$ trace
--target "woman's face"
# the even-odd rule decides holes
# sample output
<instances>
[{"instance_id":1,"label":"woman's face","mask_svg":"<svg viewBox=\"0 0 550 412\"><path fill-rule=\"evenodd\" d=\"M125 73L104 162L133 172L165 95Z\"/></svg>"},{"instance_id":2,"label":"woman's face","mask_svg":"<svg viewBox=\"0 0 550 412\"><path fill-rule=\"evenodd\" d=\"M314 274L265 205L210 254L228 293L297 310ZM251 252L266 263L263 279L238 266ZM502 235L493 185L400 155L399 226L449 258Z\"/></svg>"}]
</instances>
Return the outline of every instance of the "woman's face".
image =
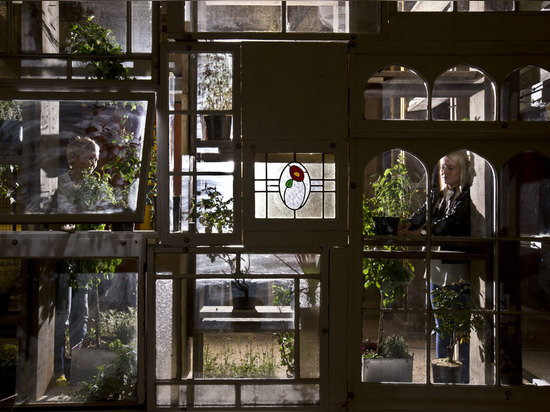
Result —
<instances>
[{"instance_id":1,"label":"woman's face","mask_svg":"<svg viewBox=\"0 0 550 412\"><path fill-rule=\"evenodd\" d=\"M99 153L94 150L85 151L75 156L72 160L72 169L76 171L80 171L87 170L93 171L96 167L98 162Z\"/></svg>"},{"instance_id":2,"label":"woman's face","mask_svg":"<svg viewBox=\"0 0 550 412\"><path fill-rule=\"evenodd\" d=\"M457 187L460 183L460 168L458 164L445 156L441 161L440 170L441 178L444 184L449 188L453 188Z\"/></svg>"}]
</instances>

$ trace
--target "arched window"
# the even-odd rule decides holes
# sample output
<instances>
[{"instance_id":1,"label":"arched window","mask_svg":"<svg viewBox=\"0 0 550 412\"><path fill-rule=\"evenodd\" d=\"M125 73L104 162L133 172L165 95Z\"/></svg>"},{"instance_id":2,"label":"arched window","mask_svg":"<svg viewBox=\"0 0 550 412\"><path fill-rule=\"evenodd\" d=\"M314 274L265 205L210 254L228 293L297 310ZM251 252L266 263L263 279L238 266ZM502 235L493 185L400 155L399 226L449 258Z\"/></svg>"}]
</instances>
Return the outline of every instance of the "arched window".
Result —
<instances>
[{"instance_id":1,"label":"arched window","mask_svg":"<svg viewBox=\"0 0 550 412\"><path fill-rule=\"evenodd\" d=\"M480 70L467 65L458 65L451 68L439 76L434 83L432 94L432 120L451 120L492 121L496 120L496 115L495 86L492 80L484 73Z\"/></svg>"},{"instance_id":2,"label":"arched window","mask_svg":"<svg viewBox=\"0 0 550 412\"><path fill-rule=\"evenodd\" d=\"M500 114L503 121L515 120L538 121L546 121L550 119L549 109L550 111L550 73L541 67L533 65L529 65L522 68L517 69L508 75L504 81L501 92L501 107Z\"/></svg>"},{"instance_id":3,"label":"arched window","mask_svg":"<svg viewBox=\"0 0 550 412\"><path fill-rule=\"evenodd\" d=\"M365 112L364 117L368 120L428 120L427 103L427 97L428 95L426 83L415 71L406 67L397 65L390 65L378 71L369 78L364 92Z\"/></svg>"}]
</instances>

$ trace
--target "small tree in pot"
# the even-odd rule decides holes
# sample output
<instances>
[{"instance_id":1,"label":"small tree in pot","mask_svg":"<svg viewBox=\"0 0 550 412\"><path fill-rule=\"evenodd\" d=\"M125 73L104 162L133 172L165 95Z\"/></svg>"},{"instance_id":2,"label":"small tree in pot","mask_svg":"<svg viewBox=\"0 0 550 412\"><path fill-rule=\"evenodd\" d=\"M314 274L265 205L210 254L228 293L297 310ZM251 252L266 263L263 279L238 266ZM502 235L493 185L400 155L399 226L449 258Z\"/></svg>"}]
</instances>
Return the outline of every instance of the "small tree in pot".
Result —
<instances>
[{"instance_id":1,"label":"small tree in pot","mask_svg":"<svg viewBox=\"0 0 550 412\"><path fill-rule=\"evenodd\" d=\"M232 60L230 55L225 53L208 53L199 55L198 68L198 72L197 95L200 109L211 111L227 111L232 109ZM231 115L227 114L205 114L201 116L203 124L203 140L229 140L231 132Z\"/></svg>"},{"instance_id":2,"label":"small tree in pot","mask_svg":"<svg viewBox=\"0 0 550 412\"><path fill-rule=\"evenodd\" d=\"M479 332L483 325L483 316L471 312L468 300L464 298L469 290L469 286L462 284L452 284L451 287L443 287L435 289L431 292L433 309L437 311L435 315L437 322L433 329L444 337L449 337L449 342L446 348L447 354L447 358L440 358L432 360L433 382L456 383L460 382L460 371L463 364L459 361L454 359L454 350L456 345L469 342L472 329Z\"/></svg>"}]
</instances>

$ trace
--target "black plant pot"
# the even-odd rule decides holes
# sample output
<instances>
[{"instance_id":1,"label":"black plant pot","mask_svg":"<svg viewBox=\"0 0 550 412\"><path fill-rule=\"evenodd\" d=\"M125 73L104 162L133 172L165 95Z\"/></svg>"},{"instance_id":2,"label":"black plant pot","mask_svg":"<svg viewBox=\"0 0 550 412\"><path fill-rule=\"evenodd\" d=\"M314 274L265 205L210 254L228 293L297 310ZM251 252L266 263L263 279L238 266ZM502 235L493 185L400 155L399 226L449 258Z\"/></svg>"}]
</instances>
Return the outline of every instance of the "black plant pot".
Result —
<instances>
[{"instance_id":1,"label":"black plant pot","mask_svg":"<svg viewBox=\"0 0 550 412\"><path fill-rule=\"evenodd\" d=\"M441 359L436 359L432 361L432 375L434 383L460 383L461 370L462 364L458 362L451 364L446 361L446 357Z\"/></svg>"},{"instance_id":2,"label":"black plant pot","mask_svg":"<svg viewBox=\"0 0 550 412\"><path fill-rule=\"evenodd\" d=\"M231 135L232 117L231 115L219 114L211 114L202 116L203 126L204 140L209 141L230 140Z\"/></svg>"},{"instance_id":3,"label":"black plant pot","mask_svg":"<svg viewBox=\"0 0 550 412\"><path fill-rule=\"evenodd\" d=\"M395 217L374 217L374 223L375 235L397 235L398 226L401 218Z\"/></svg>"}]
</instances>

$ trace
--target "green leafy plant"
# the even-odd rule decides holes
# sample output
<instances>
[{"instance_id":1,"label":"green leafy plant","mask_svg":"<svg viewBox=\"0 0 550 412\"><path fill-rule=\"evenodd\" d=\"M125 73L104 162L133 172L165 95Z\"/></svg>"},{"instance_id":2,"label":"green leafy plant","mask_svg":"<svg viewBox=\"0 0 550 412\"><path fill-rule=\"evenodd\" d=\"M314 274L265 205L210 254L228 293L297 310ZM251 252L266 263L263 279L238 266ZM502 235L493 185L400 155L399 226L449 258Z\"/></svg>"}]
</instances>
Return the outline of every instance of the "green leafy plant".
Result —
<instances>
[{"instance_id":1,"label":"green leafy plant","mask_svg":"<svg viewBox=\"0 0 550 412\"><path fill-rule=\"evenodd\" d=\"M212 350L209 344L205 344L204 348L203 369L203 378L275 378L275 356L273 346L262 347L258 348L254 345L254 338L250 336L243 350L241 342L237 342L237 349L235 350L231 343L231 339L227 338L222 341L222 347L220 351L216 352Z\"/></svg>"},{"instance_id":2,"label":"green leafy plant","mask_svg":"<svg viewBox=\"0 0 550 412\"><path fill-rule=\"evenodd\" d=\"M435 311L435 316L438 321L436 326L433 329L444 337L449 337L449 344L446 349L447 353L447 360L452 363L455 362L453 358L455 345L467 342L469 342L472 329L480 331L483 325L483 317L479 314L471 312L469 302L465 298L469 289L469 285L453 283L450 287L443 287L435 289L431 292L432 298L432 304Z\"/></svg>"},{"instance_id":3,"label":"green leafy plant","mask_svg":"<svg viewBox=\"0 0 550 412\"><path fill-rule=\"evenodd\" d=\"M383 358L406 358L410 357L408 344L403 336L398 334L393 334L395 335L386 336L379 347L379 350Z\"/></svg>"},{"instance_id":4,"label":"green leafy plant","mask_svg":"<svg viewBox=\"0 0 550 412\"><path fill-rule=\"evenodd\" d=\"M117 42L111 30L107 29L93 21L96 16L89 16L82 22L76 23L69 26L68 47L69 53L73 54L90 55L122 55L122 47ZM129 70L117 59L99 58L90 59L88 63L91 72L90 77L98 79L127 79Z\"/></svg>"},{"instance_id":5,"label":"green leafy plant","mask_svg":"<svg viewBox=\"0 0 550 412\"><path fill-rule=\"evenodd\" d=\"M11 205L16 201L14 196L19 186L19 184L15 181L14 177L18 169L18 165L0 165L0 198L8 199Z\"/></svg>"},{"instance_id":6,"label":"green leafy plant","mask_svg":"<svg viewBox=\"0 0 550 412\"><path fill-rule=\"evenodd\" d=\"M375 216L389 216L403 218L408 217L411 201L416 191L416 187L412 182L407 169L402 160L395 163L395 165L385 170L382 176L379 176L376 181L372 184L374 195L370 201L372 205L373 212Z\"/></svg>"},{"instance_id":7,"label":"green leafy plant","mask_svg":"<svg viewBox=\"0 0 550 412\"><path fill-rule=\"evenodd\" d=\"M127 401L135 400L136 396L137 374L137 356L136 349L134 344L125 345L117 339L109 344L109 349L117 353L112 361L97 368L97 372L93 379L87 382L83 382L83 387L76 392L76 398L86 402Z\"/></svg>"},{"instance_id":8,"label":"green leafy plant","mask_svg":"<svg viewBox=\"0 0 550 412\"><path fill-rule=\"evenodd\" d=\"M294 332L282 332L278 333L275 333L279 347L279 351L281 359L281 365L285 367L287 377L291 378L295 376L295 355L294 357L295 345ZM291 303L293 295L291 288L277 285L272 285L274 299L273 300L274 305L280 308L283 306L289 306Z\"/></svg>"},{"instance_id":9,"label":"green leafy plant","mask_svg":"<svg viewBox=\"0 0 550 412\"><path fill-rule=\"evenodd\" d=\"M15 345L8 344L4 344L0 346L0 369L9 368L15 366L17 361L18 347Z\"/></svg>"},{"instance_id":10,"label":"green leafy plant","mask_svg":"<svg viewBox=\"0 0 550 412\"><path fill-rule=\"evenodd\" d=\"M205 184L204 188L196 193L198 201L194 204L189 218L193 218L204 226L207 233L211 233L214 228L219 233L232 232L234 223L233 218L233 198L224 201L223 195L218 191L216 187Z\"/></svg>"},{"instance_id":11,"label":"green leafy plant","mask_svg":"<svg viewBox=\"0 0 550 412\"><path fill-rule=\"evenodd\" d=\"M209 53L200 55L199 66L199 81L197 87L199 101L202 101L203 108L207 110L231 110L232 104L232 79L231 60L229 55L221 53Z\"/></svg>"},{"instance_id":12,"label":"green leafy plant","mask_svg":"<svg viewBox=\"0 0 550 412\"><path fill-rule=\"evenodd\" d=\"M0 120L11 120L22 121L22 105L21 101L13 100L0 100Z\"/></svg>"},{"instance_id":13,"label":"green leafy plant","mask_svg":"<svg viewBox=\"0 0 550 412\"><path fill-rule=\"evenodd\" d=\"M106 174L102 174L98 172L93 172L85 171L82 176L82 181L76 185L74 203L79 211L96 211L114 206L118 203L117 197L115 195L114 189L110 182L110 176Z\"/></svg>"}]
</instances>

